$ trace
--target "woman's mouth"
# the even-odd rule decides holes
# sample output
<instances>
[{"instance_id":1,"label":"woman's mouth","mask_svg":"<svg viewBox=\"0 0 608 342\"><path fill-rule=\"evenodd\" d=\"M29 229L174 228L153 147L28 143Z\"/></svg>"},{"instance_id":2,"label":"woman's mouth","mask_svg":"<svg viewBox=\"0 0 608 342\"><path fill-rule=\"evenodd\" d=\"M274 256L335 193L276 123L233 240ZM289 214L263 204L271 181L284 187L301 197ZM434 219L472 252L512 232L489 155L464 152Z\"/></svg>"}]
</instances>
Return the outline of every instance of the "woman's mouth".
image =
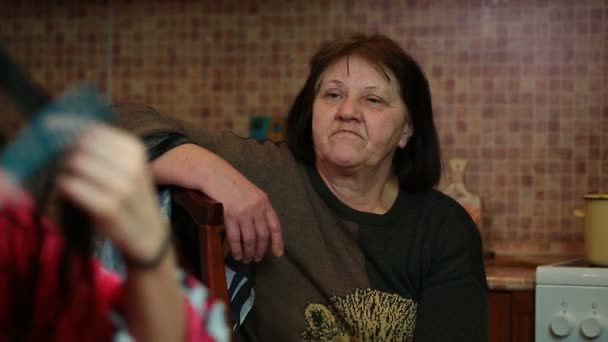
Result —
<instances>
[{"instance_id":1,"label":"woman's mouth","mask_svg":"<svg viewBox=\"0 0 608 342\"><path fill-rule=\"evenodd\" d=\"M350 135L358 137L360 137L360 135L353 131L347 130L339 130L335 132L331 135Z\"/></svg>"}]
</instances>

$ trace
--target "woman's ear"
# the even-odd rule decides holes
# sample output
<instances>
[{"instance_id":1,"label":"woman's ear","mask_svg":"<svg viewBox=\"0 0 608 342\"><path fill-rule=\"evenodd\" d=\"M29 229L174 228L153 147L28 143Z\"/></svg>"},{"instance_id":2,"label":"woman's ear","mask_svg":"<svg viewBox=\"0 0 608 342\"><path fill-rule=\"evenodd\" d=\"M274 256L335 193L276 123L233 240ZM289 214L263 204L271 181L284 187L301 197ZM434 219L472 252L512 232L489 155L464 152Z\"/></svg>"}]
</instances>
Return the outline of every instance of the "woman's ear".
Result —
<instances>
[{"instance_id":1,"label":"woman's ear","mask_svg":"<svg viewBox=\"0 0 608 342\"><path fill-rule=\"evenodd\" d=\"M413 129L409 126L411 125L407 124L404 129L402 136L400 139L398 143L398 147L400 148L404 148L406 146L410 139L413 134Z\"/></svg>"}]
</instances>

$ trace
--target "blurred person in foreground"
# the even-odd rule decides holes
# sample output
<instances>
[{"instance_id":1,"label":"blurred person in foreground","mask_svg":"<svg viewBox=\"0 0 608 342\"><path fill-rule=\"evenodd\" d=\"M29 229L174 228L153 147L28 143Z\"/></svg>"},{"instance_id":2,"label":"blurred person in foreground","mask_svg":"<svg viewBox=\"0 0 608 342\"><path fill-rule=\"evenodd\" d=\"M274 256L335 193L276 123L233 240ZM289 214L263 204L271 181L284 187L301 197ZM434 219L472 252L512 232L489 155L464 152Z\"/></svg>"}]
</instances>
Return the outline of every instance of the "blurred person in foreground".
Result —
<instances>
[{"instance_id":1,"label":"blurred person in foreground","mask_svg":"<svg viewBox=\"0 0 608 342\"><path fill-rule=\"evenodd\" d=\"M194 125L176 120L147 106L130 103L115 105L120 124L142 137L155 158L151 164L156 183L196 189L223 203L227 237L232 259L251 266L253 307L237 305L232 315L239 326L236 336L243 341L369 341L473 342L487 340L487 291L480 235L472 219L460 205L435 189L441 175L441 153L434 123L429 84L418 63L391 39L381 35L369 36L358 34L325 44L311 59L309 76L288 113L286 141L277 143L244 138L229 132L211 134ZM263 257L270 251L275 257Z\"/></svg>"},{"instance_id":2,"label":"blurred person in foreground","mask_svg":"<svg viewBox=\"0 0 608 342\"><path fill-rule=\"evenodd\" d=\"M61 199L80 209L90 220L92 231L113 241L127 260L127 275L125 279L104 269L92 255L93 235L80 234L86 227L75 227L79 232L69 232L67 227L59 226L48 218L35 198L12 179L9 173L0 168L0 341L128 341L133 339L143 341L228 341L228 333L221 306L206 296L204 287L183 273L176 281L177 271L169 227L161 217L143 143L125 131L100 123L90 123L68 152L55 179L50 180ZM62 121L60 115L54 119L54 125ZM24 153L38 153L34 151L20 151ZM74 217L66 217L66 223Z\"/></svg>"}]
</instances>

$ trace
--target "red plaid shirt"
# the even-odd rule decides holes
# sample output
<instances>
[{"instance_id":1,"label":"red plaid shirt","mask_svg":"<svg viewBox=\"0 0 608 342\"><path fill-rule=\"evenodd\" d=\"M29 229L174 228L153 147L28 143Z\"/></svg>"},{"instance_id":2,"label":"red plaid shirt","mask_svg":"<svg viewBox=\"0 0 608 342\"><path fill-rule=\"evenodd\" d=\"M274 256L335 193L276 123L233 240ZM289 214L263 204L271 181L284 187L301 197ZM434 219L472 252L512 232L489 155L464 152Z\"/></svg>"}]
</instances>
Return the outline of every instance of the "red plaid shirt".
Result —
<instances>
[{"instance_id":1,"label":"red plaid shirt","mask_svg":"<svg viewBox=\"0 0 608 342\"><path fill-rule=\"evenodd\" d=\"M19 337L22 341L109 341L121 334L127 333L125 325L120 323L120 313L123 306L121 278L115 274L104 269L96 259L72 255L70 274L68 281L69 290L62 289L59 277L60 258L64 242L59 229L47 219L42 219L39 226L35 221L35 208L30 198L18 204L4 203L0 210L0 341L7 341L11 339L9 331L22 322L16 315L15 309L30 304L31 325L25 327L27 335ZM186 295L198 292L195 296L200 303L192 303L186 298L188 341L214 341L213 336L225 336L226 328L221 307L217 303L206 296L206 290L189 276L183 279ZM31 274L36 274L37 267L37 276L34 287L30 280Z\"/></svg>"}]
</instances>

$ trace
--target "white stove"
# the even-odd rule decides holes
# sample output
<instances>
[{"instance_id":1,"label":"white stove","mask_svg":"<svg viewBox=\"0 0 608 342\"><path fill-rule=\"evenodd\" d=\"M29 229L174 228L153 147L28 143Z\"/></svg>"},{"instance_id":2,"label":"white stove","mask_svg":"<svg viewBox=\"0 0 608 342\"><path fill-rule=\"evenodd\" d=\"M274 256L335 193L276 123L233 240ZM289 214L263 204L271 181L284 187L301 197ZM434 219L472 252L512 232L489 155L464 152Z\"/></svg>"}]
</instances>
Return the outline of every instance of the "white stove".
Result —
<instances>
[{"instance_id":1,"label":"white stove","mask_svg":"<svg viewBox=\"0 0 608 342\"><path fill-rule=\"evenodd\" d=\"M535 342L541 342L558 341L562 342L587 341L608 342L608 267L593 267L581 259L537 267L536 271L535 316Z\"/></svg>"}]
</instances>

